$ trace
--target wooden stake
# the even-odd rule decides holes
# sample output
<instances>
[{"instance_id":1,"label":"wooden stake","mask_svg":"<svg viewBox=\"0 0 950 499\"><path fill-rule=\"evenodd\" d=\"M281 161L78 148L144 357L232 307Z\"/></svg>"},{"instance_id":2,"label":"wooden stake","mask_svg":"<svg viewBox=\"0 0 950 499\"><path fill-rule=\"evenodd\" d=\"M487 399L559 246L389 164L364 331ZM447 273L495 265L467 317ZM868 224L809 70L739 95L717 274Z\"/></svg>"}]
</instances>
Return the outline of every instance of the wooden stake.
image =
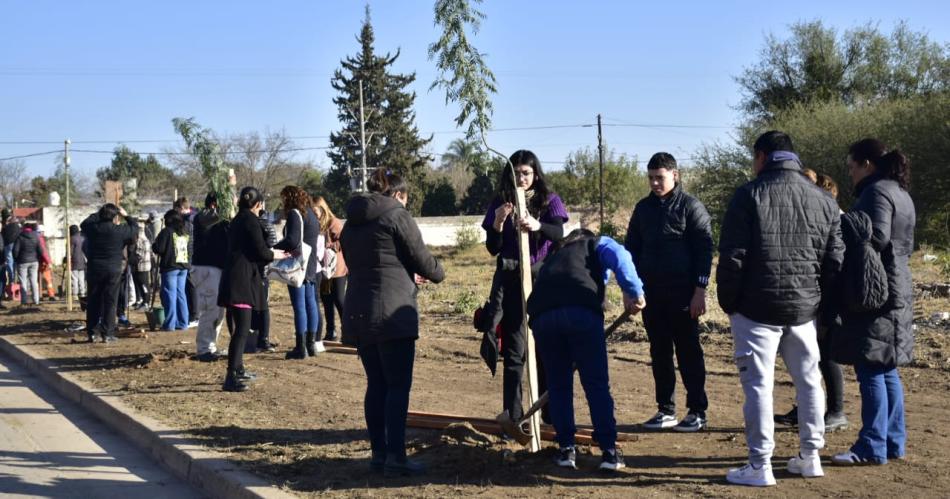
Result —
<instances>
[{"instance_id":1,"label":"wooden stake","mask_svg":"<svg viewBox=\"0 0 950 499\"><path fill-rule=\"evenodd\" d=\"M530 295L532 290L532 283L529 238L528 234L519 230L519 266L521 271L522 299L522 314L524 318L524 330L526 337L527 374L529 399L528 406L532 405L539 397L537 366L533 337L527 323L527 299ZM532 438L528 448L532 452L537 452L541 450L540 412L536 412L529 419ZM518 223L528 216L527 206L524 189L518 188L516 192L516 211L517 217L514 221L517 229Z\"/></svg>"}]
</instances>

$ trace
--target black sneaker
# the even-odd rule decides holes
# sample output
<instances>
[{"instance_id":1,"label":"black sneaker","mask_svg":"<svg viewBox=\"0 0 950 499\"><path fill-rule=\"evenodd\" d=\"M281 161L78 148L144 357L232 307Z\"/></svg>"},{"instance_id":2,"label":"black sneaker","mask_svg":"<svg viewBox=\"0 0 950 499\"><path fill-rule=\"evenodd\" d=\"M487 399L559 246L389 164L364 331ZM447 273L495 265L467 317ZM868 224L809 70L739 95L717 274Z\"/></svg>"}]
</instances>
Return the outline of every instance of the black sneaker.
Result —
<instances>
[{"instance_id":1,"label":"black sneaker","mask_svg":"<svg viewBox=\"0 0 950 499\"><path fill-rule=\"evenodd\" d=\"M242 392L247 391L249 387L239 379L235 378L227 377L222 387L222 391L235 392Z\"/></svg>"},{"instance_id":2,"label":"black sneaker","mask_svg":"<svg viewBox=\"0 0 950 499\"><path fill-rule=\"evenodd\" d=\"M227 357L217 352L206 352L196 356L196 359L201 362L214 362L222 359Z\"/></svg>"},{"instance_id":3,"label":"black sneaker","mask_svg":"<svg viewBox=\"0 0 950 499\"><path fill-rule=\"evenodd\" d=\"M707 424L707 421L704 415L700 413L690 412L682 421L673 428L675 431L682 432L697 432L706 428Z\"/></svg>"},{"instance_id":4,"label":"black sneaker","mask_svg":"<svg viewBox=\"0 0 950 499\"><path fill-rule=\"evenodd\" d=\"M556 459L556 463L559 467L577 469L576 462L576 452L575 447L562 448L559 450Z\"/></svg>"},{"instance_id":5,"label":"black sneaker","mask_svg":"<svg viewBox=\"0 0 950 499\"><path fill-rule=\"evenodd\" d=\"M256 380L257 376L256 374L251 372L245 371L241 371L237 373L236 372L236 376L239 381L251 381Z\"/></svg>"},{"instance_id":6,"label":"black sneaker","mask_svg":"<svg viewBox=\"0 0 950 499\"><path fill-rule=\"evenodd\" d=\"M618 449L612 449L603 452L601 462L599 466L599 470L612 471L616 471L626 467L621 451Z\"/></svg>"},{"instance_id":7,"label":"black sneaker","mask_svg":"<svg viewBox=\"0 0 950 499\"><path fill-rule=\"evenodd\" d=\"M668 414L662 411L658 411L652 418L643 423L643 426L648 429L652 429L656 430L670 428L676 426L678 422L674 414Z\"/></svg>"},{"instance_id":8,"label":"black sneaker","mask_svg":"<svg viewBox=\"0 0 950 499\"><path fill-rule=\"evenodd\" d=\"M798 420L797 406L793 406L793 407L788 413L781 415L774 415L774 422L788 426L797 426Z\"/></svg>"},{"instance_id":9,"label":"black sneaker","mask_svg":"<svg viewBox=\"0 0 950 499\"><path fill-rule=\"evenodd\" d=\"M839 430L847 429L849 426L849 421L843 412L833 413L825 413L824 422L826 432L833 432Z\"/></svg>"},{"instance_id":10,"label":"black sneaker","mask_svg":"<svg viewBox=\"0 0 950 499\"><path fill-rule=\"evenodd\" d=\"M385 454L373 454L370 461L369 466L372 472L380 473L384 472L385 460Z\"/></svg>"},{"instance_id":11,"label":"black sneaker","mask_svg":"<svg viewBox=\"0 0 950 499\"><path fill-rule=\"evenodd\" d=\"M277 350L275 345L269 342L264 342L266 343L261 343L257 345L258 352L275 353Z\"/></svg>"}]
</instances>

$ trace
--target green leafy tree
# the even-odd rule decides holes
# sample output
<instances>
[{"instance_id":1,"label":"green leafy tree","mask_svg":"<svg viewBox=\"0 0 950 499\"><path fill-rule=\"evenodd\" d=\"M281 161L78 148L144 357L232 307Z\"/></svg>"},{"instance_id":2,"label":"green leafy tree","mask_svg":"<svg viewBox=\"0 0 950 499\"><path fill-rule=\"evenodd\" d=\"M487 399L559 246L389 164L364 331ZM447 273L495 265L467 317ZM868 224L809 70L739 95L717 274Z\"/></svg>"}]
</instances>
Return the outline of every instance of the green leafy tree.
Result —
<instances>
[{"instance_id":1,"label":"green leafy tree","mask_svg":"<svg viewBox=\"0 0 950 499\"><path fill-rule=\"evenodd\" d=\"M758 61L746 69L736 79L745 94L740 108L754 118L766 121L778 112L798 104L819 101L840 100L847 104L946 91L950 86L950 46L934 43L924 34L912 31L906 23L900 22L888 36L871 24L841 33L819 21L793 23L789 38L781 39L772 34L768 35Z\"/></svg>"},{"instance_id":2,"label":"green leafy tree","mask_svg":"<svg viewBox=\"0 0 950 499\"><path fill-rule=\"evenodd\" d=\"M428 50L430 60L435 60L439 75L429 89L442 88L446 91L446 103L455 102L460 105L460 111L455 120L459 129L467 125L466 134L470 140L478 139L485 143L484 133L491 127L491 117L493 110L490 95L497 92L496 79L484 60L484 55L468 42L469 36L477 34L485 14L472 6L479 3L483 0L437 0L434 7L435 17L435 25L442 28L442 33L439 39L430 45Z\"/></svg>"},{"instance_id":3,"label":"green leafy tree","mask_svg":"<svg viewBox=\"0 0 950 499\"><path fill-rule=\"evenodd\" d=\"M421 216L452 216L458 214L456 191L452 185L444 176L429 186L428 191L425 196L421 208Z\"/></svg>"},{"instance_id":4,"label":"green leafy tree","mask_svg":"<svg viewBox=\"0 0 950 499\"><path fill-rule=\"evenodd\" d=\"M199 125L194 118L175 118L171 121L176 131L183 139L189 151L197 161L204 179L207 183L207 189L217 195L219 211L225 217L233 216L236 212L235 197L229 176L229 170L221 153L219 143L214 140L212 131Z\"/></svg>"},{"instance_id":5,"label":"green leafy tree","mask_svg":"<svg viewBox=\"0 0 950 499\"><path fill-rule=\"evenodd\" d=\"M364 109L368 134L366 142L366 162L369 173L378 167L383 166L402 176L412 188L416 189L418 195L410 196L410 210L417 214L421 211L422 197L418 193L423 189L431 158L423 151L432 139L420 138L412 108L416 94L405 89L416 80L415 73L405 74L391 73L391 67L400 55L399 50L394 54L376 55L374 48L375 38L368 7L359 37L360 51L356 56L348 57L341 61L341 68L336 70L330 84L339 94L333 99L338 108L338 118L342 126L341 130L330 133L331 149L328 153L332 166L326 177L325 184L329 202L334 210L341 210L351 191L351 175L358 176L361 165L359 106L359 86L362 81Z\"/></svg>"},{"instance_id":6,"label":"green leafy tree","mask_svg":"<svg viewBox=\"0 0 950 499\"><path fill-rule=\"evenodd\" d=\"M583 207L599 206L600 198L600 171L598 154L589 148L583 148L569 154L562 171L548 173L547 178L552 190L557 193L567 205ZM605 155L604 170L604 202L605 212L610 216L622 208L631 208L648 190L645 175L638 169L637 161L609 149Z\"/></svg>"}]
</instances>

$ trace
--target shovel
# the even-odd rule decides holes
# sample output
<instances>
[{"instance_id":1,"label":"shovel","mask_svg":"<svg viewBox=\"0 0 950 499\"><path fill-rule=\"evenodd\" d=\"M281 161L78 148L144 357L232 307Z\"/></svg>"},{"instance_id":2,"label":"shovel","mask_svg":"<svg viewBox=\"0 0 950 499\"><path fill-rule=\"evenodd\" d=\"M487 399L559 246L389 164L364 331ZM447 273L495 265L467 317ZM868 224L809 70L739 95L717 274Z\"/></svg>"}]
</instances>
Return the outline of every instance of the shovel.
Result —
<instances>
[{"instance_id":1,"label":"shovel","mask_svg":"<svg viewBox=\"0 0 950 499\"><path fill-rule=\"evenodd\" d=\"M538 399L524 414L517 422L512 419L507 411L500 413L496 418L503 431L522 445L527 445L531 440L532 436L522 428L522 424L526 421L546 404L549 398L549 394L546 390ZM621 325L629 320L633 314L625 311L616 319L611 323L605 331L605 336L608 337Z\"/></svg>"}]
</instances>

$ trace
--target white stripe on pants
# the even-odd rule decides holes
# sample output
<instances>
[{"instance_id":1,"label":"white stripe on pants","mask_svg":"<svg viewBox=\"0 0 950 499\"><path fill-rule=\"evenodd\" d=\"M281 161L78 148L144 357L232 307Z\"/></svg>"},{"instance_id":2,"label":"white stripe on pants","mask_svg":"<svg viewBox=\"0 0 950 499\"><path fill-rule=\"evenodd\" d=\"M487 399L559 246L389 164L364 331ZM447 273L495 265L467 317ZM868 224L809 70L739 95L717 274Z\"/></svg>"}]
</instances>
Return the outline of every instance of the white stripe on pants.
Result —
<instances>
[{"instance_id":1,"label":"white stripe on pants","mask_svg":"<svg viewBox=\"0 0 950 499\"><path fill-rule=\"evenodd\" d=\"M803 456L816 455L824 445L824 419L825 401L818 364L820 356L814 320L798 325L775 326L756 322L740 314L733 314L730 318L735 347L735 357L745 397L744 408L745 428L750 462L757 466L770 463L774 448L773 392L776 355L780 353L794 382L798 408L800 451Z\"/></svg>"},{"instance_id":2,"label":"white stripe on pants","mask_svg":"<svg viewBox=\"0 0 950 499\"><path fill-rule=\"evenodd\" d=\"M217 304L219 286L223 270L210 266L197 266L192 267L190 278L195 288L195 299L198 311L198 326L196 336L197 355L217 352L216 344L225 315L225 309Z\"/></svg>"}]
</instances>

